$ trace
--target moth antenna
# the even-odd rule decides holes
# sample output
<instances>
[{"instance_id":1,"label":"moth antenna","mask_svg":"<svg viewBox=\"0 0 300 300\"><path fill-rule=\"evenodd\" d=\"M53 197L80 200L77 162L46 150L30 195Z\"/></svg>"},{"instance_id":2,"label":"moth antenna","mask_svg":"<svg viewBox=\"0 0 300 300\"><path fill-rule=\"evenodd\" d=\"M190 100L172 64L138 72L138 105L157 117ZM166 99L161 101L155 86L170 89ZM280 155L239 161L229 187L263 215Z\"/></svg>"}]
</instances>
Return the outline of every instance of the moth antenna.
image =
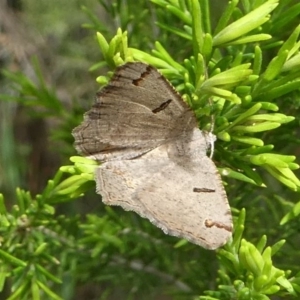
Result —
<instances>
[{"instance_id":1,"label":"moth antenna","mask_svg":"<svg viewBox=\"0 0 300 300\"><path fill-rule=\"evenodd\" d=\"M214 142L216 141L216 137L213 133L215 125L215 115L213 114L210 115L211 121L211 123L210 130L207 136L208 140L209 141L207 141L210 146L210 153L209 157L212 159L214 152ZM210 97L208 102L210 107L211 109L212 107L212 101L211 97Z\"/></svg>"}]
</instances>

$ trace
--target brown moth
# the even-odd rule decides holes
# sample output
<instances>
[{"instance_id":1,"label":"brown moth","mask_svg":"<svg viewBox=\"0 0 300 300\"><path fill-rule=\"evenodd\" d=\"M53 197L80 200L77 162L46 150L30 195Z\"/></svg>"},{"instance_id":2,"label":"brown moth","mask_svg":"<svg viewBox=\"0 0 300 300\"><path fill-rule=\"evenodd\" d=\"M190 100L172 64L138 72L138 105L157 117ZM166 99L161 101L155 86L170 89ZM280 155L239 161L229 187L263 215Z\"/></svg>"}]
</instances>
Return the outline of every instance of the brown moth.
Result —
<instances>
[{"instance_id":1,"label":"brown moth","mask_svg":"<svg viewBox=\"0 0 300 300\"><path fill-rule=\"evenodd\" d=\"M131 210L148 219L167 234L180 237L208 249L215 249L225 244L232 234L232 219L230 209L221 179L215 164L206 154L209 142L206 133L199 130L197 121L193 112L171 85L155 68L140 62L126 64L117 68L110 82L97 95L97 101L85 115L82 124L74 129L72 133L75 139L75 146L78 152L102 163L96 170L95 178L97 186L97 192L102 195L103 202L108 205L117 205L122 207L126 210Z\"/></svg>"}]
</instances>

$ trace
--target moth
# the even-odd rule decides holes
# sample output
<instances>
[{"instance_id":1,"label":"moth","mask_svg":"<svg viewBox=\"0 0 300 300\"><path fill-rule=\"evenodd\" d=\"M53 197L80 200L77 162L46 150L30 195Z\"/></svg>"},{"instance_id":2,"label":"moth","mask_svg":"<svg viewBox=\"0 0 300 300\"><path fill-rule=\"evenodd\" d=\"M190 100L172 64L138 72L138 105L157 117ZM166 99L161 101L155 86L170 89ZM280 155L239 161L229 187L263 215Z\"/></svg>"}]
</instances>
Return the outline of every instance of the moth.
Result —
<instances>
[{"instance_id":1,"label":"moth","mask_svg":"<svg viewBox=\"0 0 300 300\"><path fill-rule=\"evenodd\" d=\"M153 67L140 62L129 62L117 68L110 82L97 93L97 101L85 115L82 124L75 128L72 133L75 139L75 147L80 154L102 163L96 170L95 177L98 193L102 195L103 202L108 205L117 205L134 212L149 220L167 234L182 238L208 249L215 249L225 244L232 234L232 218L225 191L218 171L214 163L206 154L209 142L206 133L199 130L196 116L169 82Z\"/></svg>"}]
</instances>

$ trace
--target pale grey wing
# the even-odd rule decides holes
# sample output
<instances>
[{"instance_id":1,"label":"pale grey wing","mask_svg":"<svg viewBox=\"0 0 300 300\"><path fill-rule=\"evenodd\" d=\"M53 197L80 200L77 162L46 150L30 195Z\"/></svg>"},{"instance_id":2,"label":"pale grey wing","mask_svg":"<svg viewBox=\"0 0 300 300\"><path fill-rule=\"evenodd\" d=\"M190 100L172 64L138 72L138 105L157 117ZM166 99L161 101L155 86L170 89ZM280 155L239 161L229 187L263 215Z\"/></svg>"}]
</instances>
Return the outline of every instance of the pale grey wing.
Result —
<instances>
[{"instance_id":1,"label":"pale grey wing","mask_svg":"<svg viewBox=\"0 0 300 300\"><path fill-rule=\"evenodd\" d=\"M106 162L99 167L96 172L97 192L102 195L103 203L110 205L117 205L122 207L126 210L134 211L143 217L147 218L154 224L168 234L183 238L208 249L215 249L223 245L231 237L232 227L231 215L226 195L218 172L214 164L208 157L196 158L192 161L183 157L181 161L173 162L167 156L163 157L155 154L156 149L143 156L132 160Z\"/></svg>"},{"instance_id":2,"label":"pale grey wing","mask_svg":"<svg viewBox=\"0 0 300 300\"><path fill-rule=\"evenodd\" d=\"M220 176L214 164L207 156L192 161L183 157L180 164L169 161L166 167L156 173L137 189L133 199L141 205L146 213L143 217L146 217L154 224L168 234L184 238L207 249L215 249L225 244L232 234L232 221L230 209Z\"/></svg>"},{"instance_id":3,"label":"pale grey wing","mask_svg":"<svg viewBox=\"0 0 300 300\"><path fill-rule=\"evenodd\" d=\"M162 168L166 166L167 161L160 159L155 160L157 161L145 159L143 157L133 160L111 161L106 162L96 169L95 177L97 186L97 193L101 194L103 202L108 205L114 205L121 206L124 210L134 211L140 215L147 217L148 213L143 206L144 205L134 198L137 189L138 189Z\"/></svg>"},{"instance_id":4,"label":"pale grey wing","mask_svg":"<svg viewBox=\"0 0 300 300\"><path fill-rule=\"evenodd\" d=\"M197 127L197 121L195 116L188 106L165 78L154 68L148 65L141 63L127 63L117 69L109 84L98 93L97 102L90 111L85 114L83 123L74 129L72 133L75 139L75 146L78 151L84 155L103 161L114 159L126 159L138 156L168 141L189 133L195 127Z\"/></svg>"}]
</instances>

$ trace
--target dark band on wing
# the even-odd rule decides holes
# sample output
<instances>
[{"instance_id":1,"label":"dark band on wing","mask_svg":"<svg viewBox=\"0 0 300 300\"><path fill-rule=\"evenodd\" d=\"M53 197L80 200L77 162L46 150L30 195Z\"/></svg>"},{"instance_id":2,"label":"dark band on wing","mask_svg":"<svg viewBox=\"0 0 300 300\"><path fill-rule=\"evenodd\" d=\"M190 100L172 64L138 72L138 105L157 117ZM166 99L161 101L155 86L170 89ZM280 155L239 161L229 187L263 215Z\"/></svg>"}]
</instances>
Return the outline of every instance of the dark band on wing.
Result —
<instances>
[{"instance_id":1,"label":"dark band on wing","mask_svg":"<svg viewBox=\"0 0 300 300\"><path fill-rule=\"evenodd\" d=\"M232 226L228 226L222 223L217 222L209 219L205 220L205 226L209 228L215 227L214 226L218 228L223 229L229 232L232 232Z\"/></svg>"},{"instance_id":2,"label":"dark band on wing","mask_svg":"<svg viewBox=\"0 0 300 300\"><path fill-rule=\"evenodd\" d=\"M200 193L211 193L215 192L215 189L201 188L195 188L197 187L193 188L193 192Z\"/></svg>"},{"instance_id":3,"label":"dark band on wing","mask_svg":"<svg viewBox=\"0 0 300 300\"><path fill-rule=\"evenodd\" d=\"M165 109L172 101L173 100L169 99L168 100L164 102L158 107L152 110L153 113L157 113Z\"/></svg>"},{"instance_id":4,"label":"dark band on wing","mask_svg":"<svg viewBox=\"0 0 300 300\"><path fill-rule=\"evenodd\" d=\"M149 75L151 71L151 67L149 66L147 67L145 72L141 73L141 75L138 79L132 80L132 83L137 86L139 86L141 82L145 77Z\"/></svg>"}]
</instances>

